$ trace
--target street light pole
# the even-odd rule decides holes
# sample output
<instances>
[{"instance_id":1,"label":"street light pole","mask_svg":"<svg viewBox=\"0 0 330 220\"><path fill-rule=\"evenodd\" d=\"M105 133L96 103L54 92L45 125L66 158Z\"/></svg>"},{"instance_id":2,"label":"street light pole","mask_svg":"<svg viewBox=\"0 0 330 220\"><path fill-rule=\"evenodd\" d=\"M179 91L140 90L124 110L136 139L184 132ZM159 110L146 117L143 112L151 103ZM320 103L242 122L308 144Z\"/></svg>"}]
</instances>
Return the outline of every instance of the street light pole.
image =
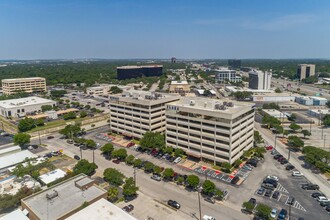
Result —
<instances>
[{"instance_id":1,"label":"street light pole","mask_svg":"<svg viewBox=\"0 0 330 220\"><path fill-rule=\"evenodd\" d=\"M324 135L324 148L325 150L326 137L326 135Z\"/></svg>"},{"instance_id":2,"label":"street light pole","mask_svg":"<svg viewBox=\"0 0 330 220\"><path fill-rule=\"evenodd\" d=\"M134 179L134 183L136 187L136 168L134 168L133 173Z\"/></svg>"},{"instance_id":3,"label":"street light pole","mask_svg":"<svg viewBox=\"0 0 330 220\"><path fill-rule=\"evenodd\" d=\"M290 155L291 149L289 145L288 154L288 162L290 159Z\"/></svg>"},{"instance_id":4,"label":"street light pole","mask_svg":"<svg viewBox=\"0 0 330 220\"><path fill-rule=\"evenodd\" d=\"M41 144L40 131L39 132L38 130L39 143L40 146Z\"/></svg>"},{"instance_id":5,"label":"street light pole","mask_svg":"<svg viewBox=\"0 0 330 220\"><path fill-rule=\"evenodd\" d=\"M81 160L82 158L82 148L80 146L80 150Z\"/></svg>"},{"instance_id":6,"label":"street light pole","mask_svg":"<svg viewBox=\"0 0 330 220\"><path fill-rule=\"evenodd\" d=\"M276 149L277 142L276 141L277 135L275 133L275 144L274 148Z\"/></svg>"},{"instance_id":7,"label":"street light pole","mask_svg":"<svg viewBox=\"0 0 330 220\"><path fill-rule=\"evenodd\" d=\"M201 207L200 194L200 189L198 189L198 195L199 209L199 216L200 218L198 219L202 220L202 216Z\"/></svg>"},{"instance_id":8,"label":"street light pole","mask_svg":"<svg viewBox=\"0 0 330 220\"><path fill-rule=\"evenodd\" d=\"M95 163L95 158L94 154L95 148L93 148L93 163Z\"/></svg>"}]
</instances>

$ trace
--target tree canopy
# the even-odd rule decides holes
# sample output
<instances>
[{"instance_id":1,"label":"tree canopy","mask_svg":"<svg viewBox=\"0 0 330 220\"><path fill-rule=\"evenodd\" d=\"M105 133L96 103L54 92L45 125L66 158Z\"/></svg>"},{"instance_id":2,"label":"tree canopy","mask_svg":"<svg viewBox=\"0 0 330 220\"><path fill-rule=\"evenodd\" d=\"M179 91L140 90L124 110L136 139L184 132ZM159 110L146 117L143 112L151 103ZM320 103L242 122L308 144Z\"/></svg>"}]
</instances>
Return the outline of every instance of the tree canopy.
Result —
<instances>
[{"instance_id":1,"label":"tree canopy","mask_svg":"<svg viewBox=\"0 0 330 220\"><path fill-rule=\"evenodd\" d=\"M125 176L120 172L117 170L113 168L107 168L106 170L105 168L103 175L105 180L111 184L115 186L119 186L123 184L123 180Z\"/></svg>"},{"instance_id":2,"label":"tree canopy","mask_svg":"<svg viewBox=\"0 0 330 220\"><path fill-rule=\"evenodd\" d=\"M136 185L135 187L135 182L133 178L131 177L127 179L126 178L125 184L123 186L123 193L125 197L128 197L133 196L137 194L137 190L139 189Z\"/></svg>"},{"instance_id":3,"label":"tree canopy","mask_svg":"<svg viewBox=\"0 0 330 220\"><path fill-rule=\"evenodd\" d=\"M121 160L123 160L127 157L127 153L126 149L120 148L122 149L113 150L111 154L113 158L117 158Z\"/></svg>"},{"instance_id":4,"label":"tree canopy","mask_svg":"<svg viewBox=\"0 0 330 220\"><path fill-rule=\"evenodd\" d=\"M85 159L81 159L83 160L78 161L78 163L74 166L73 171L75 175L78 174L83 173L89 176L93 174L98 167L95 163L91 163L87 160Z\"/></svg>"},{"instance_id":5,"label":"tree canopy","mask_svg":"<svg viewBox=\"0 0 330 220\"><path fill-rule=\"evenodd\" d=\"M165 146L165 136L162 134L158 132L146 132L140 141L140 143L141 147L146 148L164 148Z\"/></svg>"},{"instance_id":6,"label":"tree canopy","mask_svg":"<svg viewBox=\"0 0 330 220\"><path fill-rule=\"evenodd\" d=\"M79 125L70 125L72 124L68 125L63 129L60 130L59 133L67 137L67 138L70 137L70 138L73 137L77 137L78 135L81 131L81 129Z\"/></svg>"},{"instance_id":7,"label":"tree canopy","mask_svg":"<svg viewBox=\"0 0 330 220\"><path fill-rule=\"evenodd\" d=\"M206 195L210 195L215 191L216 187L215 185L212 181L208 180L205 180L202 186L203 188L203 193L208 194Z\"/></svg>"},{"instance_id":8,"label":"tree canopy","mask_svg":"<svg viewBox=\"0 0 330 220\"><path fill-rule=\"evenodd\" d=\"M30 143L30 138L32 137L28 134L23 133L19 133L15 135L14 136L14 143L17 145L22 146L26 144Z\"/></svg>"},{"instance_id":9,"label":"tree canopy","mask_svg":"<svg viewBox=\"0 0 330 220\"><path fill-rule=\"evenodd\" d=\"M303 148L304 146L304 141L303 141L297 136L289 136L288 139L288 144L290 147L299 148Z\"/></svg>"},{"instance_id":10,"label":"tree canopy","mask_svg":"<svg viewBox=\"0 0 330 220\"><path fill-rule=\"evenodd\" d=\"M330 152L327 151L316 147L311 146L307 146L303 148L302 152L305 156L304 158L306 162L313 165L318 168L321 172L330 172Z\"/></svg>"},{"instance_id":11,"label":"tree canopy","mask_svg":"<svg viewBox=\"0 0 330 220\"><path fill-rule=\"evenodd\" d=\"M194 175L189 175L187 178L187 183L189 187L196 188L199 184L200 181L198 176Z\"/></svg>"}]
</instances>

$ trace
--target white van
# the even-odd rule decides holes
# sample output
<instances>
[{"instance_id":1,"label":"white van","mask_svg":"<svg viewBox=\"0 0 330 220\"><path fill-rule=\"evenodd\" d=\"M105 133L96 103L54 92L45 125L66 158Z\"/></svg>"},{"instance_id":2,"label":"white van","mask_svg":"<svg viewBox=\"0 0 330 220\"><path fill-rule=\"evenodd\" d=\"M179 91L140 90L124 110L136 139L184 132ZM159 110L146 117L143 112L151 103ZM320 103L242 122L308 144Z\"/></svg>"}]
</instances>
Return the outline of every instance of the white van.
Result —
<instances>
[{"instance_id":1,"label":"white van","mask_svg":"<svg viewBox=\"0 0 330 220\"><path fill-rule=\"evenodd\" d=\"M181 157L178 157L172 162L177 163L178 163L182 160Z\"/></svg>"},{"instance_id":2,"label":"white van","mask_svg":"<svg viewBox=\"0 0 330 220\"><path fill-rule=\"evenodd\" d=\"M203 220L216 220L214 217L206 215L204 215L203 218Z\"/></svg>"}]
</instances>

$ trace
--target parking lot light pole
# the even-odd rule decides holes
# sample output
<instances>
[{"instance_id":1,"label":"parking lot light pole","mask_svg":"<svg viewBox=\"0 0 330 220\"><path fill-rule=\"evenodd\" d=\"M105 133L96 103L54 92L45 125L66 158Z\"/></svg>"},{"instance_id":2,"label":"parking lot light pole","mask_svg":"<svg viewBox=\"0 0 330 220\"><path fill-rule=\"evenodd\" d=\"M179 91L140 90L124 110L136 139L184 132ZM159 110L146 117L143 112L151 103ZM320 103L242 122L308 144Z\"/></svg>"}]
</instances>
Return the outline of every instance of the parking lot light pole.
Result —
<instances>
[{"instance_id":1,"label":"parking lot light pole","mask_svg":"<svg viewBox=\"0 0 330 220\"><path fill-rule=\"evenodd\" d=\"M95 163L95 158L94 151L95 153L95 148L93 148L93 163Z\"/></svg>"},{"instance_id":2,"label":"parking lot light pole","mask_svg":"<svg viewBox=\"0 0 330 220\"><path fill-rule=\"evenodd\" d=\"M275 142L274 146L275 150L276 148L277 142L276 144L277 135L275 133Z\"/></svg>"},{"instance_id":3,"label":"parking lot light pole","mask_svg":"<svg viewBox=\"0 0 330 220\"><path fill-rule=\"evenodd\" d=\"M82 160L82 148L80 146L80 154Z\"/></svg>"},{"instance_id":4,"label":"parking lot light pole","mask_svg":"<svg viewBox=\"0 0 330 220\"><path fill-rule=\"evenodd\" d=\"M288 153L288 162L290 160L290 156L291 148L289 146Z\"/></svg>"},{"instance_id":5,"label":"parking lot light pole","mask_svg":"<svg viewBox=\"0 0 330 220\"><path fill-rule=\"evenodd\" d=\"M198 188L197 192L198 190L198 195L199 209L199 216L200 218L198 219L202 220L201 204L200 197L201 188Z\"/></svg>"},{"instance_id":6,"label":"parking lot light pole","mask_svg":"<svg viewBox=\"0 0 330 220\"><path fill-rule=\"evenodd\" d=\"M136 187L136 168L135 166L133 171L134 183Z\"/></svg>"},{"instance_id":7,"label":"parking lot light pole","mask_svg":"<svg viewBox=\"0 0 330 220\"><path fill-rule=\"evenodd\" d=\"M40 135L40 131L38 131L39 143L40 147L41 145L41 140Z\"/></svg>"}]
</instances>

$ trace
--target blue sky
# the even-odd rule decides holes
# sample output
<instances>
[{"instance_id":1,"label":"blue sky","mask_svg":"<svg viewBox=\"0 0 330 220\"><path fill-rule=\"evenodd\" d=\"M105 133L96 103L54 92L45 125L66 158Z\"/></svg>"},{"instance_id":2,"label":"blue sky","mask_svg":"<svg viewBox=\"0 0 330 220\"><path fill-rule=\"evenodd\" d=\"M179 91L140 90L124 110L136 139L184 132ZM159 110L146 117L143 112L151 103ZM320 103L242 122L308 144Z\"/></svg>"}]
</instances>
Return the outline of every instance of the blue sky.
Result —
<instances>
[{"instance_id":1,"label":"blue sky","mask_svg":"<svg viewBox=\"0 0 330 220\"><path fill-rule=\"evenodd\" d=\"M185 0L33 0L0 0L0 59L46 59L61 58L65 59L78 58L169 58L173 56L180 58L282 58L330 58L330 0Z\"/></svg>"}]
</instances>

